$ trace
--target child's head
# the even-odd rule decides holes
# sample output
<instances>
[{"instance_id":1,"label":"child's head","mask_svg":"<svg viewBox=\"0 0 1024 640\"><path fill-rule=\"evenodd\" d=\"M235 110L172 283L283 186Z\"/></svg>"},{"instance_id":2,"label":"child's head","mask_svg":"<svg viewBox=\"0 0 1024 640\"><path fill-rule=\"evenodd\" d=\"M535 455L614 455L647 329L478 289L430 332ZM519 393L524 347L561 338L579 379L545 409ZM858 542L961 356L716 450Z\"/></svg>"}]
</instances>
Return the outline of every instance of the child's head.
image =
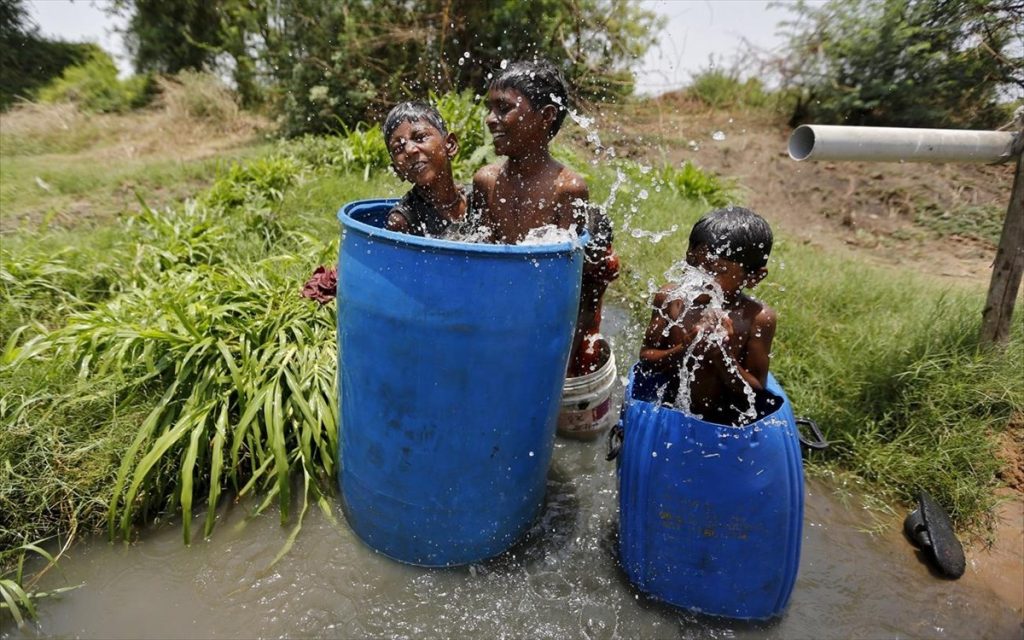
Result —
<instances>
[{"instance_id":1,"label":"child's head","mask_svg":"<svg viewBox=\"0 0 1024 640\"><path fill-rule=\"evenodd\" d=\"M458 152L458 142L456 136L448 131L440 114L434 107L424 102L399 103L386 116L383 127L383 136L395 171L404 180L420 186L427 186L439 177L446 176L451 179L451 161Z\"/></svg>"},{"instance_id":2,"label":"child's head","mask_svg":"<svg viewBox=\"0 0 1024 640\"><path fill-rule=\"evenodd\" d=\"M773 243L773 236L769 225L761 216L749 209L736 206L730 206L707 213L695 224L690 233L687 260L689 264L700 267L713 274L725 290L737 291L744 287L754 287L767 273L766 265Z\"/></svg>"},{"instance_id":3,"label":"child's head","mask_svg":"<svg viewBox=\"0 0 1024 640\"><path fill-rule=\"evenodd\" d=\"M506 155L502 150L510 142L515 143L527 139L526 134L535 134L528 138L536 143L546 144L557 134L567 114L568 98L567 86L561 72L550 62L543 60L513 62L499 72L489 83L487 101L489 109L487 123L495 138L495 147L499 154Z\"/></svg>"}]
</instances>

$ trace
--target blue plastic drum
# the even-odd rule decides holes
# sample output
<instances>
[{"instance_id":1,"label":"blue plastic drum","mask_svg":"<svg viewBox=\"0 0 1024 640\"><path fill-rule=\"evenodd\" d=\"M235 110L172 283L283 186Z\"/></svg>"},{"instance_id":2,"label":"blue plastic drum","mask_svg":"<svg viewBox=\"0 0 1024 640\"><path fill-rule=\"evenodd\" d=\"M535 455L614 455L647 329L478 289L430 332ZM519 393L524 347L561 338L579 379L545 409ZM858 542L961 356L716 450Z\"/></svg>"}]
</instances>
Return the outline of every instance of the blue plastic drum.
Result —
<instances>
[{"instance_id":1,"label":"blue plastic drum","mask_svg":"<svg viewBox=\"0 0 1024 640\"><path fill-rule=\"evenodd\" d=\"M373 549L402 562L432 567L477 562L507 550L528 528L542 507L562 388L577 311L583 251L576 243L523 246L472 244L424 238L384 230L382 224L394 200L367 200L346 204L337 214L344 228L338 264L338 359L340 396L339 479L345 516L354 532Z\"/></svg>"},{"instance_id":2,"label":"blue plastic drum","mask_svg":"<svg viewBox=\"0 0 1024 640\"><path fill-rule=\"evenodd\" d=\"M620 499L619 539L621 562L632 583L649 595L680 607L712 615L741 619L765 619L781 614L788 603L798 572L803 516L803 477L799 435L790 403L774 378L769 376L765 400L775 408L757 422L737 428L708 423L651 401L648 384L635 371L627 391L622 420L624 438L618 459Z\"/></svg>"}]
</instances>

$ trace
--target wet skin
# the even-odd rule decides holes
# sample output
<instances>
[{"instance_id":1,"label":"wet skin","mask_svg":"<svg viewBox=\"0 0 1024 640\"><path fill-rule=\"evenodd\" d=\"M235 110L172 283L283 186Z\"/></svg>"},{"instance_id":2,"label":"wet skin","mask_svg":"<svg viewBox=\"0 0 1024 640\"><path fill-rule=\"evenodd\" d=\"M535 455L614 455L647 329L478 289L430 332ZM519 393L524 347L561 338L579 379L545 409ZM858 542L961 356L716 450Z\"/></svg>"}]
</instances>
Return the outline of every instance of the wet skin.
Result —
<instances>
[{"instance_id":1,"label":"wet skin","mask_svg":"<svg viewBox=\"0 0 1024 640\"><path fill-rule=\"evenodd\" d=\"M749 405L743 390L747 384L756 392L765 388L769 366L769 356L777 322L776 311L741 291L756 285L768 272L764 268L748 273L742 265L698 249L687 254L687 262L711 275L723 290L725 301L723 310L709 310L706 306L711 296L700 296L687 308L688 301L670 298L675 285L670 284L661 288L652 302L653 312L640 355L640 359L657 370L675 373L683 363L686 352L695 341L693 356L700 359L690 386L691 410L706 417L718 417L732 413L730 406L746 411ZM725 333L724 345L720 346L705 336L716 328Z\"/></svg>"},{"instance_id":2,"label":"wet skin","mask_svg":"<svg viewBox=\"0 0 1024 640\"><path fill-rule=\"evenodd\" d=\"M466 215L467 203L454 183L450 162L458 152L458 141L453 133L444 135L436 128L423 119L415 121L404 121L396 128L387 142L393 168L399 177L410 183L449 220L458 220ZM404 217L392 213L387 222L388 229L396 231L408 231L408 224Z\"/></svg>"},{"instance_id":3,"label":"wet skin","mask_svg":"<svg viewBox=\"0 0 1024 640\"><path fill-rule=\"evenodd\" d=\"M583 209L575 203L586 203L589 196L585 182L581 177L552 158L548 148L551 138L550 131L557 115L557 107L548 104L537 110L518 89L490 89L486 101L488 112L485 122L492 135L496 152L507 157L506 163L485 166L474 175L474 191L480 202L483 223L492 229L492 241L499 243L515 243L521 241L530 230L549 224L562 228L570 228L578 223L576 214Z\"/></svg>"}]
</instances>

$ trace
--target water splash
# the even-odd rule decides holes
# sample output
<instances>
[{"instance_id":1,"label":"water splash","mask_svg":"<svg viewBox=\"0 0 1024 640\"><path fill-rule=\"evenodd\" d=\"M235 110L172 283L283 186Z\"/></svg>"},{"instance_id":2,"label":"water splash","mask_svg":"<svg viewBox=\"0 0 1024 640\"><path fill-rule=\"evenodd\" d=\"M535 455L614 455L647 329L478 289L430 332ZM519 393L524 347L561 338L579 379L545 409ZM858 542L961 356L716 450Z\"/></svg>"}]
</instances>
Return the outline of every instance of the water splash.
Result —
<instances>
[{"instance_id":1,"label":"water splash","mask_svg":"<svg viewBox=\"0 0 1024 640\"><path fill-rule=\"evenodd\" d=\"M746 410L732 406L739 414L740 418L737 424L743 424L757 420L754 390L740 374L734 359L729 355L728 334L726 323L728 315L724 293L712 275L682 260L671 266L665 273L665 278L674 285L666 294L666 303L681 301L684 309L702 308L701 317L697 324L701 327L685 352L678 369L679 387L672 407L685 413L700 418L704 417L693 411L691 388L706 357L697 353L698 349L716 349L721 352L723 361L729 373L741 381L747 404ZM663 334L666 338L673 328L689 329L683 325L687 314L682 314L677 319L669 319ZM660 397L665 398L663 389Z\"/></svg>"}]
</instances>

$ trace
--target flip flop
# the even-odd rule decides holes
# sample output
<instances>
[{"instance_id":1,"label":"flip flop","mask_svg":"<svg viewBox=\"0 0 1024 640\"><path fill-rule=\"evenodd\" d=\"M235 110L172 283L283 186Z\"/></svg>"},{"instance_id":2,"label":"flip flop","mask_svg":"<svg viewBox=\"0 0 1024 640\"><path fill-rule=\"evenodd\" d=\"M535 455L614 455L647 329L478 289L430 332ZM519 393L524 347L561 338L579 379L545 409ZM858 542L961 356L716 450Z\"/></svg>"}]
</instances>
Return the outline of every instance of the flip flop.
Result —
<instances>
[{"instance_id":1,"label":"flip flop","mask_svg":"<svg viewBox=\"0 0 1024 640\"><path fill-rule=\"evenodd\" d=\"M918 495L918 509L910 513L904 521L904 533L915 545L927 551L942 573L949 578L956 579L963 575L966 565L962 546L954 532L952 524L946 511L926 492L922 490Z\"/></svg>"}]
</instances>

